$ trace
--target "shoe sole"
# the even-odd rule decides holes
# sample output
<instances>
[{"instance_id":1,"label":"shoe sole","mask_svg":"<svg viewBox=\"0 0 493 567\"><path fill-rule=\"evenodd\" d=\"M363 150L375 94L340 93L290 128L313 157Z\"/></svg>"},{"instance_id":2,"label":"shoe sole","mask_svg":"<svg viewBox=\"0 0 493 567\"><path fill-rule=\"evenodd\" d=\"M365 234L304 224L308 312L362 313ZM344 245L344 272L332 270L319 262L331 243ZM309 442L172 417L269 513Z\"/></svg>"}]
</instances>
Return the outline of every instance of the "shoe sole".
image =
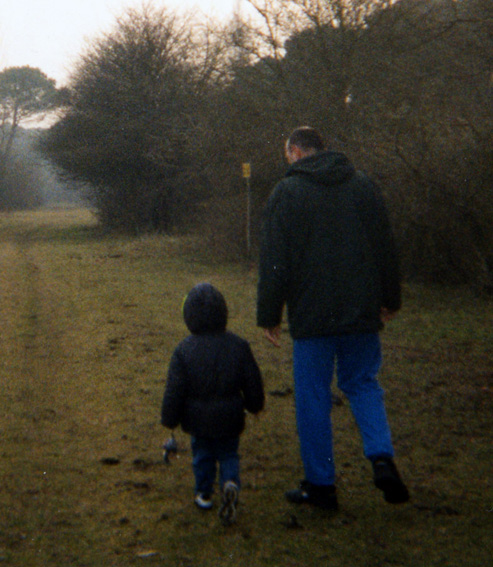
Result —
<instances>
[{"instance_id":1,"label":"shoe sole","mask_svg":"<svg viewBox=\"0 0 493 567\"><path fill-rule=\"evenodd\" d=\"M223 504L219 512L219 516L222 522L225 526L231 525L236 519L236 509L238 498L238 489L230 485L225 487L223 497Z\"/></svg>"},{"instance_id":2,"label":"shoe sole","mask_svg":"<svg viewBox=\"0 0 493 567\"><path fill-rule=\"evenodd\" d=\"M194 503L196 507L200 510L204 511L208 511L212 509L213 507L213 503L211 502L207 504L205 504L201 503L196 500L194 500Z\"/></svg>"},{"instance_id":3,"label":"shoe sole","mask_svg":"<svg viewBox=\"0 0 493 567\"><path fill-rule=\"evenodd\" d=\"M300 490L292 490L294 491L289 491L284 494L288 502L296 504L309 504L311 503L307 492Z\"/></svg>"},{"instance_id":4,"label":"shoe sole","mask_svg":"<svg viewBox=\"0 0 493 567\"><path fill-rule=\"evenodd\" d=\"M337 498L335 495L330 501L312 500L307 492L303 491L294 491L285 493L285 496L288 502L299 505L305 504L317 507L318 508L331 511L338 511L338 505Z\"/></svg>"},{"instance_id":5,"label":"shoe sole","mask_svg":"<svg viewBox=\"0 0 493 567\"><path fill-rule=\"evenodd\" d=\"M408 490L402 482L394 478L389 477L387 478L381 478L375 481L375 486L383 492L385 501L392 504L399 504L407 502L410 498Z\"/></svg>"}]
</instances>

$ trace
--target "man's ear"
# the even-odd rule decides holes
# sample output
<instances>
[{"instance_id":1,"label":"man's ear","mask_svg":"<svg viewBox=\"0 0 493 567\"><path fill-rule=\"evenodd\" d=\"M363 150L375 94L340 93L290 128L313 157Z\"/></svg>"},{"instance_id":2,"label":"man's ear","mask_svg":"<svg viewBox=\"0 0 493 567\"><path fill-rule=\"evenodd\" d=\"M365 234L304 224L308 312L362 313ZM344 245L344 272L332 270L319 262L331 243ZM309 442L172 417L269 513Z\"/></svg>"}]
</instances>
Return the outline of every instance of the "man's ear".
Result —
<instances>
[{"instance_id":1,"label":"man's ear","mask_svg":"<svg viewBox=\"0 0 493 567\"><path fill-rule=\"evenodd\" d=\"M303 157L303 152L301 148L295 145L291 145L286 151L286 157L289 164L293 164L294 163Z\"/></svg>"}]
</instances>

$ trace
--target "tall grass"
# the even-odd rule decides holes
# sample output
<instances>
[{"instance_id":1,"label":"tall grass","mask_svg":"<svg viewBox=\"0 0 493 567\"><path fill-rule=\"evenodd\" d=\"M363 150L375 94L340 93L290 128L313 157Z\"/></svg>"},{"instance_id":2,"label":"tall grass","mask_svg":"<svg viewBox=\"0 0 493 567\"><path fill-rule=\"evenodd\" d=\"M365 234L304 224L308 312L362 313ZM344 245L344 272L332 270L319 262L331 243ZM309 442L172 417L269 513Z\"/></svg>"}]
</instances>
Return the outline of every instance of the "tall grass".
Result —
<instances>
[{"instance_id":1,"label":"tall grass","mask_svg":"<svg viewBox=\"0 0 493 567\"><path fill-rule=\"evenodd\" d=\"M492 303L465 290L407 286L404 310L383 334L386 361L381 376L398 456L397 461L413 495L410 503L396 508L386 504L372 484L370 467L362 456L360 440L347 404L336 405L333 415L341 511L335 514L289 505L282 495L303 477L294 420L289 336L285 333L281 350L270 348L254 325L256 270L236 265L212 264L197 254L191 240L153 236L133 239L101 236L89 212L80 210L15 213L0 217L0 322L0 375L3 404L0 420L2 434L0 500L0 561L9 566L124 566L144 564L174 566L387 566L486 566L491 559L492 500L491 485L491 385L493 358L491 343ZM267 407L258 419L250 418L241 442L243 487L237 524L226 529L214 513L201 513L193 507L189 441L185 434L178 432L179 452L168 467L161 460L161 446L167 434L159 424L159 411L169 356L187 332L180 314L183 296L195 283L208 280L224 291L230 307L230 329L248 339L264 373Z\"/></svg>"}]
</instances>

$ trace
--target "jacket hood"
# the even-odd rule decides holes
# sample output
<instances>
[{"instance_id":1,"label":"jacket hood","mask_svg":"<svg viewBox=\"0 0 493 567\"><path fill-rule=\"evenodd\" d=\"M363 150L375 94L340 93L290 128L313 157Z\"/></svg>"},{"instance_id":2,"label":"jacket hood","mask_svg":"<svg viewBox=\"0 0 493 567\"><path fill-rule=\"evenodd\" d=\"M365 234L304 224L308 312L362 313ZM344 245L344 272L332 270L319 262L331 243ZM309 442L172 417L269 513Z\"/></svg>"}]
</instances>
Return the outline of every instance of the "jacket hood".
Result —
<instances>
[{"instance_id":1,"label":"jacket hood","mask_svg":"<svg viewBox=\"0 0 493 567\"><path fill-rule=\"evenodd\" d=\"M202 283L197 285L190 291L185 300L183 307L183 315L186 324L191 333L196 334L216 333L225 331L227 323L228 313L226 302L222 294L213 285L206 283Z\"/></svg>"},{"instance_id":2,"label":"jacket hood","mask_svg":"<svg viewBox=\"0 0 493 567\"><path fill-rule=\"evenodd\" d=\"M347 157L342 153L331 151L323 151L299 160L291 165L286 173L286 177L295 175L305 177L318 184L325 185L334 185L342 183L350 179L355 174L355 169Z\"/></svg>"}]
</instances>

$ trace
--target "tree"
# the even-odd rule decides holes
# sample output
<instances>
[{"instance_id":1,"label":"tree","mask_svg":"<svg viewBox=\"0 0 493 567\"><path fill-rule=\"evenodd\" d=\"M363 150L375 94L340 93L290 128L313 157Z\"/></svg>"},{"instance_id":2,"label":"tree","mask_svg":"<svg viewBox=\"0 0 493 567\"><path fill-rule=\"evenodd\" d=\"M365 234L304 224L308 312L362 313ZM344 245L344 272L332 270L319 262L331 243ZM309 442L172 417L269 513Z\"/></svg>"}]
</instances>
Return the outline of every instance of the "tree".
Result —
<instances>
[{"instance_id":1,"label":"tree","mask_svg":"<svg viewBox=\"0 0 493 567\"><path fill-rule=\"evenodd\" d=\"M240 53L232 68L235 114L248 116L243 145L255 140L256 165L264 171L256 174L261 178L273 171L278 152L268 164L265 155L272 152L271 142L285 136L293 126L306 122L329 134L332 145L341 146L353 159L376 177L387 192L403 254L404 268L408 276L435 281L475 282L481 287L491 287L493 278L493 247L491 185L491 149L492 125L490 107L491 95L492 5L484 0L409 0L373 2L361 0L276 0L248 0L256 9L261 20L237 24L232 37Z\"/></svg>"},{"instance_id":2,"label":"tree","mask_svg":"<svg viewBox=\"0 0 493 567\"><path fill-rule=\"evenodd\" d=\"M491 24L493 14L491 4L480 0L450 1L403 0L387 11L376 14L370 23L368 33L372 48L368 50L364 68L368 69L366 91L357 93L355 99L364 111L360 116L365 125L361 147L366 147L366 158L381 175L393 207L405 270L409 276L435 281L474 282L480 287L491 287L493 280L493 248L491 188L491 155L492 119L489 111L492 43Z\"/></svg>"},{"instance_id":3,"label":"tree","mask_svg":"<svg viewBox=\"0 0 493 567\"><path fill-rule=\"evenodd\" d=\"M59 104L58 92L55 86L55 81L49 78L37 68L25 67L11 67L0 72L0 209L6 209L32 207L40 203L40 199L37 193L35 181L38 177L35 167L13 151L15 139L21 125L30 119L37 117L54 108Z\"/></svg>"},{"instance_id":4,"label":"tree","mask_svg":"<svg viewBox=\"0 0 493 567\"><path fill-rule=\"evenodd\" d=\"M253 213L253 225L258 226L263 205L274 184L284 170L282 144L289 132L300 124L307 123L347 140L349 136L351 115L347 100L352 85L356 83L357 71L354 61L355 43L363 32L365 18L378 5L389 4L385 2L334 0L330 2L310 0L248 0L258 16L245 21L236 16L226 31L229 35L225 75L228 79L214 103L219 110L216 125L210 128L220 133L219 144L216 148L217 161L223 160L215 173L215 183L227 209L216 199L216 209L229 210L228 214L223 214L223 227L228 219L231 226L227 227L224 240L231 251L231 240L238 241L244 231L236 213L240 208L237 203L244 203L244 186L239 176L242 161L252 161Z\"/></svg>"},{"instance_id":5,"label":"tree","mask_svg":"<svg viewBox=\"0 0 493 567\"><path fill-rule=\"evenodd\" d=\"M26 152L24 148L18 147L18 140L23 138L23 134L19 133L15 140L7 162L1 167L0 182L0 210L5 211L22 210L33 209L40 206L43 202L41 191L43 172L38 160L31 154Z\"/></svg>"},{"instance_id":6,"label":"tree","mask_svg":"<svg viewBox=\"0 0 493 567\"><path fill-rule=\"evenodd\" d=\"M46 150L70 172L95 185L95 203L106 226L167 229L185 212L189 218L198 210L189 206L206 197L203 220L216 243L220 238L225 251L241 250L243 229L241 219L245 188L241 178L241 162L251 161L254 212L259 211L283 168L282 141L293 127L309 123L327 134L333 147L347 152L356 165L370 172L387 192L407 276L436 281L475 282L484 287L491 285L493 270L493 248L491 188L491 27L491 1L479 0L248 0L258 17L244 21L237 15L223 30L199 28L147 7L118 20L115 30L102 38L81 58L71 85L72 105L48 135Z\"/></svg>"},{"instance_id":7,"label":"tree","mask_svg":"<svg viewBox=\"0 0 493 567\"><path fill-rule=\"evenodd\" d=\"M72 174L94 186L93 198L101 220L106 227L137 231L149 229L167 230L177 221L181 209L207 183L196 174L193 152L195 116L200 108L202 93L214 70L214 50L206 53L197 46L196 31L187 19L180 19L163 10L155 9L148 5L139 10L130 9L116 21L115 28L95 41L80 58L70 83L71 105L63 117L51 128L43 145L52 159Z\"/></svg>"},{"instance_id":8,"label":"tree","mask_svg":"<svg viewBox=\"0 0 493 567\"><path fill-rule=\"evenodd\" d=\"M6 158L11 150L17 129L24 121L39 115L53 108L58 104L57 91L54 80L48 78L40 69L27 67L11 67L0 72L0 157Z\"/></svg>"}]
</instances>

